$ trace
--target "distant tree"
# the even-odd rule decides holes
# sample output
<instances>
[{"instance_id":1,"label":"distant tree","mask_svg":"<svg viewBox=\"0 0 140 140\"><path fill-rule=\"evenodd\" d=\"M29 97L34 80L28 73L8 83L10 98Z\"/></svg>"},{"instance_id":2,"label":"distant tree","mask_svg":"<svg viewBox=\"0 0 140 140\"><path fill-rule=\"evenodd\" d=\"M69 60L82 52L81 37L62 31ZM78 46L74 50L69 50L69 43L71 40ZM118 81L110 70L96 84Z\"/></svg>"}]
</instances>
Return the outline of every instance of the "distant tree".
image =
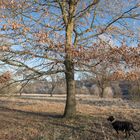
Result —
<instances>
[{"instance_id":1,"label":"distant tree","mask_svg":"<svg viewBox=\"0 0 140 140\"><path fill-rule=\"evenodd\" d=\"M0 76L0 83L3 84L7 82L11 79L11 74L8 70L7 72L5 72L1 75Z\"/></svg>"},{"instance_id":2,"label":"distant tree","mask_svg":"<svg viewBox=\"0 0 140 140\"><path fill-rule=\"evenodd\" d=\"M130 96L132 100L139 101L140 99L140 79L134 81L133 82L131 81L129 81L130 85L130 88L128 89L129 95Z\"/></svg>"},{"instance_id":3,"label":"distant tree","mask_svg":"<svg viewBox=\"0 0 140 140\"><path fill-rule=\"evenodd\" d=\"M52 86L48 88L50 89L49 92L49 93L52 98L53 95L53 91L54 93L55 88L59 88L60 90L61 87L65 87L64 82L63 84L64 80L63 77L58 75L51 75L49 76L50 80L49 78L49 84Z\"/></svg>"},{"instance_id":4,"label":"distant tree","mask_svg":"<svg viewBox=\"0 0 140 140\"><path fill-rule=\"evenodd\" d=\"M11 74L9 71L5 72L1 75L0 76L0 94L4 95L2 94L8 94L9 92L9 90L8 90L10 86L9 87L9 82L11 79ZM13 86L13 88L14 88L14 87ZM5 91L5 89L6 89L6 90Z\"/></svg>"}]
</instances>

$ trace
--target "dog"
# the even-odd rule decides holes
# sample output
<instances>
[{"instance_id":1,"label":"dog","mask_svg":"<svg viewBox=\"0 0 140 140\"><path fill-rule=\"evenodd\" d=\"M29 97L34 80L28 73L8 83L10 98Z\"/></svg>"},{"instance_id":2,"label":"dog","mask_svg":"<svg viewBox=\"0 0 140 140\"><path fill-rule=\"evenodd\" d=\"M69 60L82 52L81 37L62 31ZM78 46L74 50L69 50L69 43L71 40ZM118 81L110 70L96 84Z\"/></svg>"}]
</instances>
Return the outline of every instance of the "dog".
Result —
<instances>
[{"instance_id":1,"label":"dog","mask_svg":"<svg viewBox=\"0 0 140 140\"><path fill-rule=\"evenodd\" d=\"M117 133L118 135L119 133L119 131L125 132L125 136L127 139L129 135L130 138L131 132L132 130L136 132L140 131L135 129L134 128L134 127L132 123L128 121L124 121L114 120L116 119L112 116L110 116L106 119L109 121L110 121L113 127Z\"/></svg>"}]
</instances>

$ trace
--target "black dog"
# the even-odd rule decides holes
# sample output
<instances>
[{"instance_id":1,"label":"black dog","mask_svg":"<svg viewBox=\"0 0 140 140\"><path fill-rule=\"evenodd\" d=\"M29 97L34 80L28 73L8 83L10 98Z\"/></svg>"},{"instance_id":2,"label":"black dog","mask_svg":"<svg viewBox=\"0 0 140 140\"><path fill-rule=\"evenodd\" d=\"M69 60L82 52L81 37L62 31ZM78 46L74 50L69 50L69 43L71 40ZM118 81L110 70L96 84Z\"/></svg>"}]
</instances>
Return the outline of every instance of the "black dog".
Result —
<instances>
[{"instance_id":1,"label":"black dog","mask_svg":"<svg viewBox=\"0 0 140 140\"><path fill-rule=\"evenodd\" d=\"M140 131L135 129L134 130L133 124L131 122L125 121L121 121L115 120L113 116L110 116L106 119L109 121L110 121L114 129L116 130L117 134L119 134L118 130L119 131L121 131L125 132L126 135L125 136L127 139L128 135L130 136L131 135L130 131L132 130L136 132Z\"/></svg>"}]
</instances>

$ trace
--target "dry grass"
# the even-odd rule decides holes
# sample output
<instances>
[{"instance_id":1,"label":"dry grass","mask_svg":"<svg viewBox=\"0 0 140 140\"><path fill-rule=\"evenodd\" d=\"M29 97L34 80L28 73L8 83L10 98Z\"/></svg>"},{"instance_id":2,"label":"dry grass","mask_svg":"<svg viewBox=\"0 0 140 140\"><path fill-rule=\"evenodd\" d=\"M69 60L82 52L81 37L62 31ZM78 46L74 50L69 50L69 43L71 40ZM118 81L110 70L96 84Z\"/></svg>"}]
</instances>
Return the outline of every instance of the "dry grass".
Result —
<instances>
[{"instance_id":1,"label":"dry grass","mask_svg":"<svg viewBox=\"0 0 140 140\"><path fill-rule=\"evenodd\" d=\"M65 105L63 102L51 102L43 100L43 101L38 100L34 100L24 99L16 98L12 97L8 98L3 97L2 99L1 97L1 101L6 102L3 105L11 109L15 109L24 111L35 112L42 113L46 112L51 113L63 114ZM110 106L99 106L84 104L78 103L77 106L77 112L78 114L93 115L99 115L106 116L112 113L121 113L123 115L130 116L136 113L140 113L140 109L133 109L128 106L124 106L120 107L116 106L115 105L110 107ZM124 113L125 111L125 115Z\"/></svg>"},{"instance_id":2,"label":"dry grass","mask_svg":"<svg viewBox=\"0 0 140 140\"><path fill-rule=\"evenodd\" d=\"M137 128L140 123L140 109L133 109L128 106L123 106L118 108L117 106L98 106L78 103L77 106L78 117L68 120L60 118L59 115L63 114L65 104L62 102L52 102L44 100L35 100L23 99L12 97L7 98L3 96L0 100L0 138L2 140L54 140L58 138L61 140L87 140L85 139L92 140L102 140L100 139L116 140L118 139L116 135L106 120L106 117L111 114L116 116L116 117L133 121ZM136 138L139 138L140 134L137 134ZM124 139L123 135L121 139Z\"/></svg>"}]
</instances>

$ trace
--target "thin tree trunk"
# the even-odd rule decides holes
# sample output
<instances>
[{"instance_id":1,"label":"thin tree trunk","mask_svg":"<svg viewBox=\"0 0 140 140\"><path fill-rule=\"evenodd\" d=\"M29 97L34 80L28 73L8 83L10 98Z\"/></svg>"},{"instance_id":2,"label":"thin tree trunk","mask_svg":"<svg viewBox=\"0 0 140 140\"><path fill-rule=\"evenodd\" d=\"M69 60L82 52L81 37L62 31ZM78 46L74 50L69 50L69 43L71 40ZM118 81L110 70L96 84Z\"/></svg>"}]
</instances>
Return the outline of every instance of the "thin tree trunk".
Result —
<instances>
[{"instance_id":1,"label":"thin tree trunk","mask_svg":"<svg viewBox=\"0 0 140 140\"><path fill-rule=\"evenodd\" d=\"M101 93L100 97L103 98L104 94L103 96L104 92L104 89L101 89Z\"/></svg>"}]
</instances>

